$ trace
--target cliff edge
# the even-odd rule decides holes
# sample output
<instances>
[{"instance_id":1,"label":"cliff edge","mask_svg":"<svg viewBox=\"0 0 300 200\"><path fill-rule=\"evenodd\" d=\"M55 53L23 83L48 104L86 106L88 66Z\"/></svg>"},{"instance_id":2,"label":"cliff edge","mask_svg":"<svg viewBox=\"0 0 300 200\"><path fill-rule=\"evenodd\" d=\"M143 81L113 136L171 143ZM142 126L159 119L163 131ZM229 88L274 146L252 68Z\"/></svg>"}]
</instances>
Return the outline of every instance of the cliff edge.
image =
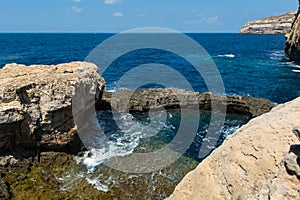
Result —
<instances>
[{"instance_id":1,"label":"cliff edge","mask_svg":"<svg viewBox=\"0 0 300 200\"><path fill-rule=\"evenodd\" d=\"M174 192L169 198L169 200L195 199L295 199L300 199L300 145L296 145L299 141L300 131L297 129L292 132L293 128L300 125L300 97L290 102L276 107L270 112L254 119L226 139L223 144L201 163L199 164L197 168L188 174L176 188Z\"/></svg>"},{"instance_id":2,"label":"cliff edge","mask_svg":"<svg viewBox=\"0 0 300 200\"><path fill-rule=\"evenodd\" d=\"M55 65L34 65L28 66L17 64L9 64L0 70L0 149L6 154L19 148L24 148L33 149L38 147L44 150L62 151L71 152L80 150L81 146L79 138L74 123L72 111L72 98L75 94L76 86L81 85L95 89L90 91L95 93L98 97L103 90L105 83L103 78L99 75L97 66L91 63L75 62L70 63Z\"/></svg>"},{"instance_id":3,"label":"cliff edge","mask_svg":"<svg viewBox=\"0 0 300 200\"><path fill-rule=\"evenodd\" d=\"M273 16L253 21L251 21L246 24L240 29L240 33L243 34L283 34L287 33L289 29L290 29L295 16L296 12L291 12L278 16Z\"/></svg>"},{"instance_id":4,"label":"cliff edge","mask_svg":"<svg viewBox=\"0 0 300 200\"><path fill-rule=\"evenodd\" d=\"M285 35L286 39L285 50L286 55L291 59L289 60L300 62L300 15L299 17L300 10L300 6L299 4L299 8L295 18L291 26L291 30ZM299 3L300 5L300 0Z\"/></svg>"}]
</instances>

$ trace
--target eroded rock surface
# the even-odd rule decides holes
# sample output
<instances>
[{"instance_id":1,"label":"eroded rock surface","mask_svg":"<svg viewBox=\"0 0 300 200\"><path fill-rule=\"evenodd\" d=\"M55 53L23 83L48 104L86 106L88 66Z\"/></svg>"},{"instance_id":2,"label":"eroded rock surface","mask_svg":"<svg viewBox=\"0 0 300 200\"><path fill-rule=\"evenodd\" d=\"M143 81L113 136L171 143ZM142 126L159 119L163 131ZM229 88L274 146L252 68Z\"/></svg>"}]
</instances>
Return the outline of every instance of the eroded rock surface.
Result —
<instances>
[{"instance_id":1,"label":"eroded rock surface","mask_svg":"<svg viewBox=\"0 0 300 200\"><path fill-rule=\"evenodd\" d=\"M290 12L283 15L277 16L273 16L253 21L251 21L246 24L241 28L240 33L247 34L283 34L287 33L289 29L290 29L295 16L296 12Z\"/></svg>"},{"instance_id":2,"label":"eroded rock surface","mask_svg":"<svg viewBox=\"0 0 300 200\"><path fill-rule=\"evenodd\" d=\"M174 192L169 198L171 200L196 199L294 199L300 199L300 181L297 172L299 164L299 153L291 148L291 145L299 143L298 139L292 132L293 128L300 125L300 97L290 102L276 107L270 112L254 119L226 139L223 144L201 163L200 163L196 169L189 173L177 187Z\"/></svg>"},{"instance_id":3,"label":"eroded rock surface","mask_svg":"<svg viewBox=\"0 0 300 200\"><path fill-rule=\"evenodd\" d=\"M300 17L299 12L300 14L300 8L299 8L297 13L291 26L291 29L288 33L287 31L286 37L285 52L290 59L291 60L300 62Z\"/></svg>"},{"instance_id":4,"label":"eroded rock surface","mask_svg":"<svg viewBox=\"0 0 300 200\"><path fill-rule=\"evenodd\" d=\"M97 97L101 94L105 84L104 80L99 75L97 66L90 63L73 62L64 64L47 66L45 65L36 65L28 66L16 64L9 64L0 70L0 149L13 149L17 147L26 147L30 148L35 146L38 141L45 150L73 151L75 147L72 143L80 142L75 127L72 112L72 98L78 85L83 85L92 89L89 91Z\"/></svg>"},{"instance_id":5,"label":"eroded rock surface","mask_svg":"<svg viewBox=\"0 0 300 200\"><path fill-rule=\"evenodd\" d=\"M216 106L219 105L227 105L227 112L233 113L246 114L255 117L265 113L271 110L275 105L269 101L265 99L256 99L251 97L229 96L228 97L222 96L218 96L208 92L204 93L200 93L187 91L181 89L173 88L168 88L166 89L143 89L134 91L126 90L117 91L113 93L109 92L104 92L101 101L97 105L97 109L110 109L111 105L115 109L121 111L147 111L151 108L152 109L163 107L167 109L171 109L180 107L185 108L193 107L193 105L199 104L199 109L206 110L211 110L212 101L214 101Z\"/></svg>"}]
</instances>

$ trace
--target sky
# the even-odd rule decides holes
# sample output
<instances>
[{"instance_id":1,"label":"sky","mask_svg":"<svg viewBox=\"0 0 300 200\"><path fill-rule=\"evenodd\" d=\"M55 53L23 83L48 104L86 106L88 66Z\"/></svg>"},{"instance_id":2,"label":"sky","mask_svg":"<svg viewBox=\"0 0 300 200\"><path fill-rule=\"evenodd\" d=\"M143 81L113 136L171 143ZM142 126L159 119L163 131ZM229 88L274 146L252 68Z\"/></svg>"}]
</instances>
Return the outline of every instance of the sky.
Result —
<instances>
[{"instance_id":1,"label":"sky","mask_svg":"<svg viewBox=\"0 0 300 200\"><path fill-rule=\"evenodd\" d=\"M159 27L172 29L182 32L238 32L241 27L248 21L274 15L279 15L287 12L294 11L298 8L298 0L0 0L0 32L104 32L108 32L115 33L135 28L148 27Z\"/></svg>"}]
</instances>

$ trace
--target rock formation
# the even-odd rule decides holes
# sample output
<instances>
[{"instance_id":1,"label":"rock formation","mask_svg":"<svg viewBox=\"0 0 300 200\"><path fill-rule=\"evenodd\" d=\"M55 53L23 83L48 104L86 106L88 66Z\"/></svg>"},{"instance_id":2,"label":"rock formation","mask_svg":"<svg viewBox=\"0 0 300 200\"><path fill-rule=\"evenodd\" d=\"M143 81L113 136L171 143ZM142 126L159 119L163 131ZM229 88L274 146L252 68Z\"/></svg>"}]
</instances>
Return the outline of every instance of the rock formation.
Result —
<instances>
[{"instance_id":1,"label":"rock formation","mask_svg":"<svg viewBox=\"0 0 300 200\"><path fill-rule=\"evenodd\" d=\"M169 109L179 108L180 105L183 108L187 108L190 106L198 104L200 109L205 110L211 110L211 102L213 101L217 104L227 106L227 112L234 113L245 114L251 117L255 117L270 111L275 105L269 101L265 99L256 99L251 97L229 96L228 97L222 96L218 96L208 92L204 93L197 93L186 91L181 89L173 88L168 88L166 89L143 89L134 91L126 90L117 91L113 93L109 92L104 92L101 101L97 103L97 109L102 110L109 109L112 103L115 110L124 111L127 109L130 111L147 111L151 108L152 109L163 107ZM129 103L125 101L130 97ZM195 102L193 96L197 98Z\"/></svg>"},{"instance_id":2,"label":"rock formation","mask_svg":"<svg viewBox=\"0 0 300 200\"><path fill-rule=\"evenodd\" d=\"M97 66L90 63L72 62L72 63L48 66L44 65L35 65L29 66L14 64L9 64L0 70L0 149L14 149L20 147L34 148L38 145L45 150L68 151L76 151L75 145L71 147L72 143L80 142L75 127L72 112L72 97L74 96L77 85L84 85L91 88L96 86L95 95L99 96L103 89L105 84L104 79L100 77Z\"/></svg>"},{"instance_id":3,"label":"rock formation","mask_svg":"<svg viewBox=\"0 0 300 200\"><path fill-rule=\"evenodd\" d=\"M296 12L290 12L283 15L277 16L268 17L266 18L253 21L251 21L246 24L240 29L240 33L245 34L283 34L287 33L289 29L290 29L295 16Z\"/></svg>"},{"instance_id":4,"label":"rock formation","mask_svg":"<svg viewBox=\"0 0 300 200\"><path fill-rule=\"evenodd\" d=\"M270 188L270 199L300 199L300 145L292 145L290 150L288 154L284 157L283 161L280 163L279 167L279 171L277 177L274 179ZM295 177L298 177L298 182L297 180Z\"/></svg>"},{"instance_id":5,"label":"rock formation","mask_svg":"<svg viewBox=\"0 0 300 200\"><path fill-rule=\"evenodd\" d=\"M9 189L5 182L0 178L0 199L10 199L10 195L11 196L9 192Z\"/></svg>"},{"instance_id":6,"label":"rock formation","mask_svg":"<svg viewBox=\"0 0 300 200\"><path fill-rule=\"evenodd\" d=\"M295 61L300 61L300 18L299 14L300 12L300 8L299 8L295 18L291 26L291 30L285 35L286 39L285 50L285 52L290 59L290 60ZM300 2L299 3L300 5Z\"/></svg>"},{"instance_id":7,"label":"rock formation","mask_svg":"<svg viewBox=\"0 0 300 200\"><path fill-rule=\"evenodd\" d=\"M177 187L174 192L169 198L170 200L199 199L300 199L299 159L300 158L299 149L299 145L292 145L299 143L298 139L292 132L294 127L299 126L300 112L300 98L299 98L285 104L277 106L270 112L254 119L226 139L223 144L201 163L200 163L196 169L189 173Z\"/></svg>"}]
</instances>

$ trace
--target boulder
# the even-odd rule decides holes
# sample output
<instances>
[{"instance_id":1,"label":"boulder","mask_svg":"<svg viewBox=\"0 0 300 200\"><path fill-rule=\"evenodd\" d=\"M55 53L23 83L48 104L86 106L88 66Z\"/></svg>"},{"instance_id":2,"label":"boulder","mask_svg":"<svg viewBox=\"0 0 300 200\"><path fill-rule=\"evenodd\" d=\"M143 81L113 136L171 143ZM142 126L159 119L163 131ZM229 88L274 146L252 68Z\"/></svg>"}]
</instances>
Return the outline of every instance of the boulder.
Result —
<instances>
[{"instance_id":1,"label":"boulder","mask_svg":"<svg viewBox=\"0 0 300 200\"><path fill-rule=\"evenodd\" d=\"M75 94L78 85L83 85L92 89L90 91L96 98L100 98L102 92L105 84L104 79L100 77L97 66L91 63L75 62L56 65L34 65L28 66L17 64L9 64L0 70L0 150L7 152L7 149L26 148L35 148L38 144L43 150L66 151L76 151L80 142L74 123L72 109L72 99Z\"/></svg>"},{"instance_id":2,"label":"boulder","mask_svg":"<svg viewBox=\"0 0 300 200\"><path fill-rule=\"evenodd\" d=\"M270 112L251 120L248 124L243 126L232 135L227 137L221 146L199 164L197 168L185 176L185 177L168 199L172 200L199 199L291 199L299 199L300 195L300 181L298 176L299 170L299 146L295 149L292 145L296 144L300 141L292 132L294 127L299 126L300 112L300 97L290 102L277 106Z\"/></svg>"},{"instance_id":3,"label":"boulder","mask_svg":"<svg viewBox=\"0 0 300 200\"><path fill-rule=\"evenodd\" d=\"M284 34L288 32L291 27L293 21L295 16L296 12L291 12L278 16L273 16L257 20L251 21L247 23L240 29L240 33L243 34Z\"/></svg>"},{"instance_id":4,"label":"boulder","mask_svg":"<svg viewBox=\"0 0 300 200\"><path fill-rule=\"evenodd\" d=\"M270 199L299 199L300 197L300 185L299 187L300 181L300 145L292 145L290 150L289 152L284 158L280 164L279 169L278 175L277 176L272 182L272 184L270 190Z\"/></svg>"}]
</instances>

